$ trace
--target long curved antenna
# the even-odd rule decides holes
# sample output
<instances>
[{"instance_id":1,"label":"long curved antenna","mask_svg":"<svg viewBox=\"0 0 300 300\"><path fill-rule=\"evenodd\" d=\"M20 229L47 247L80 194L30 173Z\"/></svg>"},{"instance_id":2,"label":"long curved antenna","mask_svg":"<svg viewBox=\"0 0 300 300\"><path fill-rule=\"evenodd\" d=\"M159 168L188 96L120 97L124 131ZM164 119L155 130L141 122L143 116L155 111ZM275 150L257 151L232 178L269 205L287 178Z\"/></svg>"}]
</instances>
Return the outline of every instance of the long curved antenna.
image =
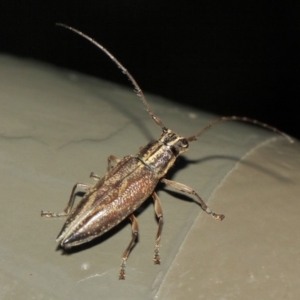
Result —
<instances>
[{"instance_id":1,"label":"long curved antenna","mask_svg":"<svg viewBox=\"0 0 300 300\"><path fill-rule=\"evenodd\" d=\"M262 127L272 131L284 137L291 143L295 142L294 141L290 136L281 131L274 127L256 120L245 117L231 116L226 116L215 120L211 122L207 125L195 135L189 137L186 139L190 142L194 141L205 132L209 129L216 125L216 124L227 121L239 121L251 123Z\"/></svg>"},{"instance_id":2,"label":"long curved antenna","mask_svg":"<svg viewBox=\"0 0 300 300\"><path fill-rule=\"evenodd\" d=\"M167 129L163 124L159 117L155 116L149 105L143 92L139 86L136 81L126 68L104 47L96 41L87 35L80 31L74 28L64 24L60 23L56 23L57 26L60 26L70 30L76 33L89 41L105 53L117 66L126 75L133 85L136 93L137 95L141 100L145 106L147 111L152 119L153 119L155 123L161 127L163 131L167 131Z\"/></svg>"}]
</instances>

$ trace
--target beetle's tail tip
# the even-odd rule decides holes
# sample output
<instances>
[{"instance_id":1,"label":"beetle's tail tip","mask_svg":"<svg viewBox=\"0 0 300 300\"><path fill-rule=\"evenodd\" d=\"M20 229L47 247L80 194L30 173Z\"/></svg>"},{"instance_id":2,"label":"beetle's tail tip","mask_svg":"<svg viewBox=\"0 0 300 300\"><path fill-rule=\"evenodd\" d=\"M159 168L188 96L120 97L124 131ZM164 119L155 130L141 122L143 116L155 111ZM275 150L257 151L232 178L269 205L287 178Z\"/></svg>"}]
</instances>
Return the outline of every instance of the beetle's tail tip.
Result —
<instances>
[{"instance_id":1,"label":"beetle's tail tip","mask_svg":"<svg viewBox=\"0 0 300 300\"><path fill-rule=\"evenodd\" d=\"M61 247L66 249L67 247L68 249L68 245L64 243L63 237L60 235L56 238L56 243L58 243Z\"/></svg>"}]
</instances>

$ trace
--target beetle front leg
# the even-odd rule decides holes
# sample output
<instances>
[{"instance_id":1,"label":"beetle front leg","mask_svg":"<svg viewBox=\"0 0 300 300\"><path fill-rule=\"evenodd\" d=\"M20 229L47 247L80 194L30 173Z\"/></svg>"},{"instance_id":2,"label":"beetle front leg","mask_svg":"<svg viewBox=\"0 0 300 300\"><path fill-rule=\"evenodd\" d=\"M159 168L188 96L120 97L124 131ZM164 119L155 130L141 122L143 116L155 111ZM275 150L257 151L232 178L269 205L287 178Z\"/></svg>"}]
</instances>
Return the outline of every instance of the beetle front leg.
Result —
<instances>
[{"instance_id":1,"label":"beetle front leg","mask_svg":"<svg viewBox=\"0 0 300 300\"><path fill-rule=\"evenodd\" d=\"M154 204L155 212L157 216L158 220L158 229L157 231L155 245L154 256L153 261L154 259L154 264L160 264L160 257L159 250L161 237L161 233L163 224L163 215L161 203L159 198L155 192L153 192L152 196L154 200Z\"/></svg>"},{"instance_id":2,"label":"beetle front leg","mask_svg":"<svg viewBox=\"0 0 300 300\"><path fill-rule=\"evenodd\" d=\"M126 262L129 256L130 252L132 248L135 243L138 236L138 230L139 232L138 223L136 218L132 213L129 217L132 223L132 238L128 246L123 254L122 259L121 269L119 274L119 278L120 280L124 280L125 278L125 268Z\"/></svg>"},{"instance_id":3,"label":"beetle front leg","mask_svg":"<svg viewBox=\"0 0 300 300\"><path fill-rule=\"evenodd\" d=\"M196 192L191 188L183 184L173 181L169 180L164 178L164 179L160 180L164 183L172 187L177 190L196 196L197 200L201 207L207 214L210 214L216 219L222 220L226 217L222 214L218 214L211 210Z\"/></svg>"},{"instance_id":4,"label":"beetle front leg","mask_svg":"<svg viewBox=\"0 0 300 300\"><path fill-rule=\"evenodd\" d=\"M68 216L70 213L74 204L75 197L75 192L77 188L80 188L86 191L87 190L92 186L87 184L81 183L76 183L73 188L71 194L70 198L66 207L62 213L51 212L47 211L41 211L41 216L50 217L59 217Z\"/></svg>"}]
</instances>

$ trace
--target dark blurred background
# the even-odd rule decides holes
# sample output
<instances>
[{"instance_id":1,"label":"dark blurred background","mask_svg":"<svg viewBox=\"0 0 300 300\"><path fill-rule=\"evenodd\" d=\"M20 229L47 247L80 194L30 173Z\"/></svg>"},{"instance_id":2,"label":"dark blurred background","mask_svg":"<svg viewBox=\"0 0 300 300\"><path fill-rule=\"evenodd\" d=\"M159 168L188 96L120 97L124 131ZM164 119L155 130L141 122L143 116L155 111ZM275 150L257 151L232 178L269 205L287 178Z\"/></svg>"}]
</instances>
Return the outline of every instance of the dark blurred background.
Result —
<instances>
[{"instance_id":1,"label":"dark blurred background","mask_svg":"<svg viewBox=\"0 0 300 300\"><path fill-rule=\"evenodd\" d=\"M300 139L300 128L297 122L299 95L300 28L299 24L300 2L281 4L276 1L192 1L173 3L173 1L137 1L127 0L73 1L2 1L0 5L0 52L28 58L32 58L89 74L129 86L128 81L107 57L86 41L65 29L55 26L55 22L61 22L77 28L94 38L110 50L130 71L145 92L151 92L171 99L175 102L182 102L206 111L222 115L240 115L258 119L268 123Z\"/></svg>"}]
</instances>

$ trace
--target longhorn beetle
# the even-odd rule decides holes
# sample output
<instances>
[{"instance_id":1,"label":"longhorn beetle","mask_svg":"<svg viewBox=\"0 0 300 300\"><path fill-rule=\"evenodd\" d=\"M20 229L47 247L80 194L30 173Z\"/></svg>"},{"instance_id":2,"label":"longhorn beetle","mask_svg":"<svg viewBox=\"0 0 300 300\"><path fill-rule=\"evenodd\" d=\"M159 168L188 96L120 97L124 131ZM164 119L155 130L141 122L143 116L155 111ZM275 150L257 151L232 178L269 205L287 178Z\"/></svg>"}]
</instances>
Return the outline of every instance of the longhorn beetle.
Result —
<instances>
[{"instance_id":1,"label":"longhorn beetle","mask_svg":"<svg viewBox=\"0 0 300 300\"><path fill-rule=\"evenodd\" d=\"M62 213L42 211L40 215L48 217L68 217L56 240L63 248L67 249L88 242L110 230L126 218L130 218L132 225L132 238L122 257L119 279L125 279L125 265L131 250L136 241L138 234L138 223L134 213L137 208L150 196L154 199L154 207L158 220L158 228L155 241L154 252L154 264L160 264L160 256L159 251L163 221L163 214L160 201L155 191L157 185L160 181L177 190L193 195L202 209L216 219L223 220L225 216L212 211L195 191L186 185L164 178L168 171L174 164L178 156L187 151L189 147L189 142L193 142L207 130L219 123L226 121L240 121L252 123L270 130L285 137L291 142L294 142L288 135L271 126L250 118L233 116L222 117L211 122L196 134L186 138L181 136L164 126L160 118L153 113L142 91L136 81L123 65L105 48L90 37L74 28L59 23L57 25L68 29L78 34L98 47L116 64L132 83L136 93L145 106L150 117L162 130L161 136L157 141L153 141L142 147L136 155L130 155L120 159L112 155L108 157L108 166L106 175L101 177L92 172L90 176L97 182L93 185L78 183L74 185L67 206ZM85 194L79 204L73 209L77 187L83 189Z\"/></svg>"}]
</instances>

